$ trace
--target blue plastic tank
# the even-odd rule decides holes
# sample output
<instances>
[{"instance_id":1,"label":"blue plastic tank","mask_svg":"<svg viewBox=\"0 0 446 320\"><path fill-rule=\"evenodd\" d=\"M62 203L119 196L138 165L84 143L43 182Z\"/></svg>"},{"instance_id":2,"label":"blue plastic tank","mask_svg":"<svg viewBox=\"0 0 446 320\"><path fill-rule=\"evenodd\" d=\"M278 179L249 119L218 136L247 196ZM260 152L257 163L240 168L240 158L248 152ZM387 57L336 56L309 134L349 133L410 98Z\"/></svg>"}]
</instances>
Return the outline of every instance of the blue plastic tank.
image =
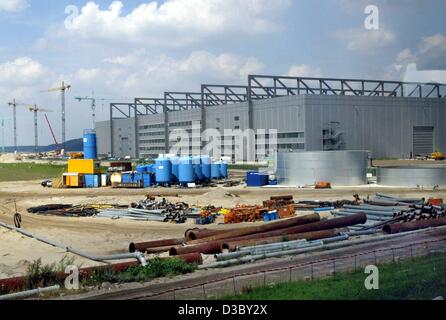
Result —
<instances>
[{"instance_id":1,"label":"blue plastic tank","mask_svg":"<svg viewBox=\"0 0 446 320\"><path fill-rule=\"evenodd\" d=\"M171 157L170 158L170 159L172 167L172 180L176 182L179 181L179 157L175 156Z\"/></svg>"},{"instance_id":2,"label":"blue plastic tank","mask_svg":"<svg viewBox=\"0 0 446 320\"><path fill-rule=\"evenodd\" d=\"M195 182L194 173L194 169L193 162L191 157L181 157L179 160L179 182L182 184L192 183Z\"/></svg>"},{"instance_id":3,"label":"blue plastic tank","mask_svg":"<svg viewBox=\"0 0 446 320\"><path fill-rule=\"evenodd\" d=\"M162 157L157 159L156 160L155 168L156 174L156 182L159 184L170 184L172 180L171 181L172 175L172 168L171 164L170 159Z\"/></svg>"},{"instance_id":4,"label":"blue plastic tank","mask_svg":"<svg viewBox=\"0 0 446 320\"><path fill-rule=\"evenodd\" d=\"M139 167L138 165L136 169L137 173L143 174L147 172L147 166L141 165Z\"/></svg>"},{"instance_id":5,"label":"blue plastic tank","mask_svg":"<svg viewBox=\"0 0 446 320\"><path fill-rule=\"evenodd\" d=\"M156 165L154 165L150 164L152 165L147 165L146 168L146 172L149 173L155 174L156 173L155 166Z\"/></svg>"},{"instance_id":6,"label":"blue plastic tank","mask_svg":"<svg viewBox=\"0 0 446 320\"><path fill-rule=\"evenodd\" d=\"M97 159L97 141L96 132L93 130L85 130L84 132L83 143L84 155L84 159L93 159L93 160Z\"/></svg>"},{"instance_id":7,"label":"blue plastic tank","mask_svg":"<svg viewBox=\"0 0 446 320\"><path fill-rule=\"evenodd\" d=\"M203 179L203 174L202 169L201 158L200 156L196 156L192 158L194 171L195 179L197 181L202 181Z\"/></svg>"},{"instance_id":8,"label":"blue plastic tank","mask_svg":"<svg viewBox=\"0 0 446 320\"><path fill-rule=\"evenodd\" d=\"M212 179L220 179L221 177L221 163L219 162L215 162L211 164L211 175Z\"/></svg>"},{"instance_id":9,"label":"blue plastic tank","mask_svg":"<svg viewBox=\"0 0 446 320\"><path fill-rule=\"evenodd\" d=\"M229 170L228 163L224 161L223 160L220 164L221 176L223 179L227 179L229 177L228 170Z\"/></svg>"},{"instance_id":10,"label":"blue plastic tank","mask_svg":"<svg viewBox=\"0 0 446 320\"><path fill-rule=\"evenodd\" d=\"M201 159L202 172L203 178L204 180L208 180L212 179L212 175L211 173L212 169L211 168L211 164L212 162L210 157L208 156L202 156Z\"/></svg>"}]
</instances>

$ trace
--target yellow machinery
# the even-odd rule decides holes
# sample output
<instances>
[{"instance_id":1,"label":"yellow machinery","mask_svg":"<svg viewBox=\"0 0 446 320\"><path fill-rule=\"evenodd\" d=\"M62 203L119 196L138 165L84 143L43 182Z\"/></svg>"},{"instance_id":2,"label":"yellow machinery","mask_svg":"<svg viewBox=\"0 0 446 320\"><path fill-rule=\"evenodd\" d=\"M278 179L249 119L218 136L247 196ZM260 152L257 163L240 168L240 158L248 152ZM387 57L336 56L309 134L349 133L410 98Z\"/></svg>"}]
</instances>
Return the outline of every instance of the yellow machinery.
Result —
<instances>
[{"instance_id":1,"label":"yellow machinery","mask_svg":"<svg viewBox=\"0 0 446 320\"><path fill-rule=\"evenodd\" d=\"M440 152L434 152L436 153L432 153L431 157L433 158L431 159L438 160L446 160L446 154L444 154Z\"/></svg>"},{"instance_id":2,"label":"yellow machinery","mask_svg":"<svg viewBox=\"0 0 446 320\"><path fill-rule=\"evenodd\" d=\"M63 186L69 188L82 188L84 184L84 179L82 174L76 173L64 173L63 176Z\"/></svg>"},{"instance_id":3,"label":"yellow machinery","mask_svg":"<svg viewBox=\"0 0 446 320\"><path fill-rule=\"evenodd\" d=\"M72 160L68 160L68 173L90 174L97 174L101 173L100 170L100 162L94 161L96 160L74 159L70 159Z\"/></svg>"}]
</instances>

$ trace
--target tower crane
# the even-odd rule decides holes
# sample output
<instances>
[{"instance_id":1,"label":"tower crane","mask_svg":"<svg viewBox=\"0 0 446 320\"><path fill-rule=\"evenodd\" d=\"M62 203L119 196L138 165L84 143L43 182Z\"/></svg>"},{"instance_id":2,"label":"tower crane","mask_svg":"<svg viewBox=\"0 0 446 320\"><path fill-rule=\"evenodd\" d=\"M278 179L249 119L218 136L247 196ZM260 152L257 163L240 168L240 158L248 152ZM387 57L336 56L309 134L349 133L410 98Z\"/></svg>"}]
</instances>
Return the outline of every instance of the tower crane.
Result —
<instances>
[{"instance_id":1,"label":"tower crane","mask_svg":"<svg viewBox=\"0 0 446 320\"><path fill-rule=\"evenodd\" d=\"M12 102L8 102L8 105L13 107L13 117L14 137L14 152L17 152L18 147L17 136L17 107L22 106L22 107L26 107L28 108L33 106L30 104L18 103L14 98Z\"/></svg>"},{"instance_id":2,"label":"tower crane","mask_svg":"<svg viewBox=\"0 0 446 320\"><path fill-rule=\"evenodd\" d=\"M106 101L111 101L126 100L130 100L126 98L127 99L122 98L120 99L100 98L96 98L93 92L92 96L79 97L75 97L75 101L76 100L80 102L85 101L89 101L91 102L92 120L93 124L92 128L95 129L96 125L96 113L97 101L105 102Z\"/></svg>"},{"instance_id":3,"label":"tower crane","mask_svg":"<svg viewBox=\"0 0 446 320\"><path fill-rule=\"evenodd\" d=\"M12 119L0 118L0 123L2 134L2 152L4 155L5 151L5 123L6 121L10 121Z\"/></svg>"},{"instance_id":4,"label":"tower crane","mask_svg":"<svg viewBox=\"0 0 446 320\"><path fill-rule=\"evenodd\" d=\"M34 113L34 126L35 144L35 153L38 154L38 113L41 112L43 113L52 112L52 110L48 110L36 107L38 106L36 105L33 106L33 107L29 109L29 111Z\"/></svg>"},{"instance_id":5,"label":"tower crane","mask_svg":"<svg viewBox=\"0 0 446 320\"><path fill-rule=\"evenodd\" d=\"M62 121L61 119L62 125L62 139L61 144L62 142L62 148L65 149L66 137L66 116L65 109L66 111L65 99L66 91L68 91L71 87L72 86L67 84L63 81L62 80L62 85L59 87L54 88L46 90L46 92L55 92L60 91L61 93L61 113Z\"/></svg>"}]
</instances>

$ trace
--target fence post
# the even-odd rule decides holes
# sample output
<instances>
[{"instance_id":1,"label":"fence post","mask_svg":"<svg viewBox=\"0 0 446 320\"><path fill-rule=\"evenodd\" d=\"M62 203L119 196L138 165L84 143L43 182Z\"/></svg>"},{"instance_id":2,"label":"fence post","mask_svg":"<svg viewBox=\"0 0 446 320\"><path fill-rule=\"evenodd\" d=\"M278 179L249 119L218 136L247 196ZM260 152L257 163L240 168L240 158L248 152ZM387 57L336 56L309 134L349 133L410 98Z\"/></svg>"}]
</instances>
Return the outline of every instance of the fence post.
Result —
<instances>
[{"instance_id":1,"label":"fence post","mask_svg":"<svg viewBox=\"0 0 446 320\"><path fill-rule=\"evenodd\" d=\"M354 258L354 270L356 273L357 269L357 256L355 253Z\"/></svg>"},{"instance_id":2,"label":"fence post","mask_svg":"<svg viewBox=\"0 0 446 320\"><path fill-rule=\"evenodd\" d=\"M235 280L235 276L233 276L233 287L234 295L236 295L236 287Z\"/></svg>"},{"instance_id":3,"label":"fence post","mask_svg":"<svg viewBox=\"0 0 446 320\"><path fill-rule=\"evenodd\" d=\"M204 299L206 302L207 298L207 297L205 289L205 285L203 283L202 287Z\"/></svg>"},{"instance_id":4,"label":"fence post","mask_svg":"<svg viewBox=\"0 0 446 320\"><path fill-rule=\"evenodd\" d=\"M291 267L289 268L290 272L289 277L290 275L289 279L289 282L293 281L292 280L292 272L293 268Z\"/></svg>"},{"instance_id":5,"label":"fence post","mask_svg":"<svg viewBox=\"0 0 446 320\"><path fill-rule=\"evenodd\" d=\"M314 263L311 263L311 280L314 280Z\"/></svg>"},{"instance_id":6,"label":"fence post","mask_svg":"<svg viewBox=\"0 0 446 320\"><path fill-rule=\"evenodd\" d=\"M337 274L336 273L336 258L333 258L333 275Z\"/></svg>"},{"instance_id":7,"label":"fence post","mask_svg":"<svg viewBox=\"0 0 446 320\"><path fill-rule=\"evenodd\" d=\"M176 300L176 290L174 287L173 292L173 296L175 302Z\"/></svg>"},{"instance_id":8,"label":"fence post","mask_svg":"<svg viewBox=\"0 0 446 320\"><path fill-rule=\"evenodd\" d=\"M377 259L376 250L374 250L373 254L374 252L374 257L375 267L377 264Z\"/></svg>"}]
</instances>

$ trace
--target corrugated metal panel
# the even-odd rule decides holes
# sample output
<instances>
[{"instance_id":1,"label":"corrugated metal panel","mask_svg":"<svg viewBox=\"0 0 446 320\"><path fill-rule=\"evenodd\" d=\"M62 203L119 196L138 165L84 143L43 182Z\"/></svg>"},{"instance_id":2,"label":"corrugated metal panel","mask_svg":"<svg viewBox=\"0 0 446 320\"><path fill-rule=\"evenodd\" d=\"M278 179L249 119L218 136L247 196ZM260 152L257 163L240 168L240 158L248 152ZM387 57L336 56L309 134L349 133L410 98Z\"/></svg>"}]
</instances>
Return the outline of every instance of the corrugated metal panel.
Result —
<instances>
[{"instance_id":1,"label":"corrugated metal panel","mask_svg":"<svg viewBox=\"0 0 446 320\"><path fill-rule=\"evenodd\" d=\"M413 149L414 155L430 155L434 150L434 127L414 127L413 132Z\"/></svg>"}]
</instances>

